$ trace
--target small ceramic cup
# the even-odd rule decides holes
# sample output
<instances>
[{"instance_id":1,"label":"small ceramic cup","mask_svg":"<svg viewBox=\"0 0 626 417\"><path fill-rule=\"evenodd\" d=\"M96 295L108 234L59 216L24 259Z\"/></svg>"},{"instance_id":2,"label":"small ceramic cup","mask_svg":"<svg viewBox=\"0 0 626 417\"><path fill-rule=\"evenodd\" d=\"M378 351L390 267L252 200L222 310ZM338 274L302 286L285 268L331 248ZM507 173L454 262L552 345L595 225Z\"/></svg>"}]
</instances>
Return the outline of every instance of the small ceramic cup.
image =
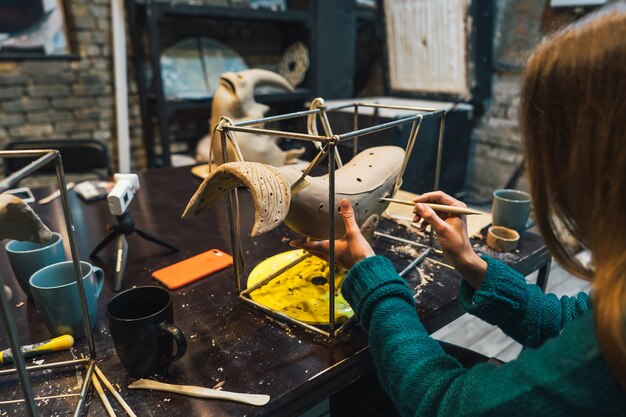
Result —
<instances>
[{"instance_id":1,"label":"small ceramic cup","mask_svg":"<svg viewBox=\"0 0 626 417\"><path fill-rule=\"evenodd\" d=\"M34 273L30 279L31 292L36 305L43 318L46 325L53 337L69 334L77 338L85 335L78 285L77 285L73 261L64 261L45 267ZM82 280L84 286L91 329L95 325L97 316L97 300L102 290L104 283L104 274L103 270L81 260Z\"/></svg>"},{"instance_id":2,"label":"small ceramic cup","mask_svg":"<svg viewBox=\"0 0 626 417\"><path fill-rule=\"evenodd\" d=\"M493 225L501 226L515 230L519 233L533 226L535 221L529 222L528 220L531 209L531 198L529 194L522 191L511 189L501 189L493 192L492 221Z\"/></svg>"},{"instance_id":3,"label":"small ceramic cup","mask_svg":"<svg viewBox=\"0 0 626 417\"><path fill-rule=\"evenodd\" d=\"M517 231L500 226L492 226L488 229L487 240L487 245L495 250L503 252L508 252L516 249L520 238L520 236Z\"/></svg>"},{"instance_id":4,"label":"small ceramic cup","mask_svg":"<svg viewBox=\"0 0 626 417\"><path fill-rule=\"evenodd\" d=\"M34 273L43 267L66 260L63 244L62 236L58 233L54 232L52 238L48 241L44 243L38 243L23 241L12 240L7 243L6 250L13 272L19 284L28 297L32 298L29 284L29 280Z\"/></svg>"}]
</instances>

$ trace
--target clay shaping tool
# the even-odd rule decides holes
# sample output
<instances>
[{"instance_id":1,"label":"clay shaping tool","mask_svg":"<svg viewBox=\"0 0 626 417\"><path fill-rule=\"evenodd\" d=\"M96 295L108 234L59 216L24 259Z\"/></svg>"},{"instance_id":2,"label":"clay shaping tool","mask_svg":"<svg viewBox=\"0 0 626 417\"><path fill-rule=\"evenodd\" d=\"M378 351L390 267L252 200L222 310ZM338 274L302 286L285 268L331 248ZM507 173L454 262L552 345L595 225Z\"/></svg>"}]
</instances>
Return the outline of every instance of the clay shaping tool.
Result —
<instances>
[{"instance_id":1,"label":"clay shaping tool","mask_svg":"<svg viewBox=\"0 0 626 417\"><path fill-rule=\"evenodd\" d=\"M74 340L71 335L63 335L52 339L34 344L22 346L20 350L24 358L27 359L51 352L68 349L73 346ZM0 352L0 365L11 364L13 363L13 357L10 349L6 349Z\"/></svg>"},{"instance_id":2,"label":"clay shaping tool","mask_svg":"<svg viewBox=\"0 0 626 417\"><path fill-rule=\"evenodd\" d=\"M256 394L238 393L220 390L216 390L197 386L181 385L169 384L147 379L140 379L127 386L131 389L148 389L192 396L202 398L220 399L234 401L257 406L261 406L267 404L270 399L269 395Z\"/></svg>"},{"instance_id":3,"label":"clay shaping tool","mask_svg":"<svg viewBox=\"0 0 626 417\"><path fill-rule=\"evenodd\" d=\"M49 195L39 200L38 203L40 205L44 205L49 203L60 197L61 193L58 189L57 190L53 192ZM70 182L66 184L66 188L68 191L74 188L75 184L74 182Z\"/></svg>"},{"instance_id":4,"label":"clay shaping tool","mask_svg":"<svg viewBox=\"0 0 626 417\"><path fill-rule=\"evenodd\" d=\"M439 204L431 203L421 203L427 206L438 212L442 212L454 214L477 215L481 215L485 213L467 208ZM415 206L415 202L409 200L405 200L390 198L382 198L379 200L411 206Z\"/></svg>"},{"instance_id":5,"label":"clay shaping tool","mask_svg":"<svg viewBox=\"0 0 626 417\"><path fill-rule=\"evenodd\" d=\"M116 414L113 409L95 373L92 376L92 383L98 394L106 410L110 417L116 417Z\"/></svg>"},{"instance_id":6,"label":"clay shaping tool","mask_svg":"<svg viewBox=\"0 0 626 417\"><path fill-rule=\"evenodd\" d=\"M136 415L129 406L120 395L110 382L104 375L97 365L94 368L95 373L98 377L104 384L109 390L129 416L133 417L137 417Z\"/></svg>"}]
</instances>

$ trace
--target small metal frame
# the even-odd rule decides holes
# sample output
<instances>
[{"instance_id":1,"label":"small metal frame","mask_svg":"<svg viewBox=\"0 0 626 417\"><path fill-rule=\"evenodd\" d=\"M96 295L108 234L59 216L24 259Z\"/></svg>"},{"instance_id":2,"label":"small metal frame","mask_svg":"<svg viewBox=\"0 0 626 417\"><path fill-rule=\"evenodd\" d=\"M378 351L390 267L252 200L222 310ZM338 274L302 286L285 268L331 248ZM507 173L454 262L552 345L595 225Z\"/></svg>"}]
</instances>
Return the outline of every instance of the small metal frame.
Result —
<instances>
[{"instance_id":1,"label":"small metal frame","mask_svg":"<svg viewBox=\"0 0 626 417\"><path fill-rule=\"evenodd\" d=\"M0 376L17 373L19 381L25 394L25 400L30 416L35 417L39 416L28 372L72 366L86 367L86 374L80 392L74 415L76 417L81 416L95 365L96 351L91 329L80 264L80 259L73 226L72 213L70 209L62 160L58 150L39 150L0 151L0 158L32 157L37 159L18 171L0 181L0 192L7 190L45 165L54 161L56 170L57 181L61 195L64 216L80 298L81 310L85 332L89 348L89 356L84 358L50 363L43 365L26 366L21 352L15 323L8 300L3 289L5 284L4 280L0 273L0 318L6 333L15 363L15 368L0 371ZM14 403L21 400L12 400L10 401L0 401L0 404Z\"/></svg>"},{"instance_id":2,"label":"small metal frame","mask_svg":"<svg viewBox=\"0 0 626 417\"><path fill-rule=\"evenodd\" d=\"M439 129L434 190L438 189L440 174L446 111L431 108L390 105L358 101L328 108L320 97L312 101L309 110L234 123L224 118L214 129L220 133L223 160L228 162L227 141L236 144L235 132L241 132L289 138L313 142L319 151L302 174L301 178L291 187L296 190L298 182L302 180L328 155L329 183L328 207L335 207L335 169L342 166L337 147L337 143L349 140L354 140L353 153L357 154L357 141L361 137L409 123L412 125L405 151L405 157L396 181L394 193L400 188L403 175L407 165L423 119L427 117L439 117ZM329 322L327 330L292 318L258 303L250 298L250 293L310 256L306 254L263 279L255 285L242 291L242 279L244 260L241 242L240 223L238 208L237 190L232 190L229 195L228 206L231 237L231 247L234 258L235 282L238 295L243 301L252 305L270 315L320 334L330 339L341 333L353 319L349 319L337 329L335 319L335 297L329 296ZM359 108L378 108L415 111L414 115L369 127L358 129ZM353 131L341 134L333 134L327 113L351 107L355 110ZM307 116L307 134L276 130L251 126L298 118ZM329 210L329 288L335 288L335 273L334 232L335 210ZM317 119L318 115L325 135L320 135L317 130Z\"/></svg>"}]
</instances>

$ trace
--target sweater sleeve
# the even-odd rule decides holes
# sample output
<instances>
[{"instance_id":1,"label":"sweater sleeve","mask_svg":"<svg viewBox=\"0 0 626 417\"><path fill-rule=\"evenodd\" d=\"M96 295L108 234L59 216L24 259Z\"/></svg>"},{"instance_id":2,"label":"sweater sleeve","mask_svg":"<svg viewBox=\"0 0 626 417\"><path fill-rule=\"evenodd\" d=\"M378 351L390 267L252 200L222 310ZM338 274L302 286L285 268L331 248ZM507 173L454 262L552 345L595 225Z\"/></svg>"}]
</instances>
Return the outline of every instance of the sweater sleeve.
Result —
<instances>
[{"instance_id":1,"label":"sweater sleeve","mask_svg":"<svg viewBox=\"0 0 626 417\"><path fill-rule=\"evenodd\" d=\"M342 285L342 293L354 309L361 324L369 333L369 347L381 384L404 417L413 416L505 415L509 416L540 415L546 416L575 414L585 410L593 413L594 407L618 411L624 404L624 399L602 360L593 331L591 314L583 324L585 328L569 332L548 342L540 349L530 349L517 360L499 367L484 363L467 370L455 359L444 352L436 341L430 337L420 322L410 288L398 275L390 261L383 257L369 257L356 264L349 272Z\"/></svg>"},{"instance_id":2,"label":"sweater sleeve","mask_svg":"<svg viewBox=\"0 0 626 417\"><path fill-rule=\"evenodd\" d=\"M480 288L475 290L463 280L459 293L461 302L466 311L489 323L497 326L509 336L524 346L531 347L541 346L547 339L557 336L567 323L580 317L590 311L590 299L588 295L581 292L576 297L563 296L559 298L553 294L545 294L537 285L527 284L523 276L501 262L485 256L488 266Z\"/></svg>"}]
</instances>

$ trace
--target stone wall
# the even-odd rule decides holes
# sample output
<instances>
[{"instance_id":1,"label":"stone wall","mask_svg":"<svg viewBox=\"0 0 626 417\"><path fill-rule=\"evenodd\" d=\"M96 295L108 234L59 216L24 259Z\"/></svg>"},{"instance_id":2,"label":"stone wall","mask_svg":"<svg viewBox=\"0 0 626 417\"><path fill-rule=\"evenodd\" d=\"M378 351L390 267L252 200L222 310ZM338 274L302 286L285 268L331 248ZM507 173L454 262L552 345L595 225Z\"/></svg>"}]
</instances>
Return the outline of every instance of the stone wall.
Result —
<instances>
[{"instance_id":1,"label":"stone wall","mask_svg":"<svg viewBox=\"0 0 626 417\"><path fill-rule=\"evenodd\" d=\"M542 37L568 23L588 11L587 9L551 9L549 0L496 0L492 99L472 135L471 148L466 189L469 200L475 202L490 202L492 190L505 186L523 159L518 119L522 73L525 62L532 51ZM515 187L522 189L528 189L526 178L522 177Z\"/></svg>"},{"instance_id":2,"label":"stone wall","mask_svg":"<svg viewBox=\"0 0 626 417\"><path fill-rule=\"evenodd\" d=\"M117 162L113 68L111 45L110 10L110 0L67 0L65 11L72 53L76 55L77 59L62 59L56 58L33 60L0 61L0 147L4 147L6 142L33 139L65 139L86 138L99 140L108 145L115 167ZM141 138L141 125L133 73L129 72L131 148L133 170L140 169L145 166L145 158Z\"/></svg>"}]
</instances>

